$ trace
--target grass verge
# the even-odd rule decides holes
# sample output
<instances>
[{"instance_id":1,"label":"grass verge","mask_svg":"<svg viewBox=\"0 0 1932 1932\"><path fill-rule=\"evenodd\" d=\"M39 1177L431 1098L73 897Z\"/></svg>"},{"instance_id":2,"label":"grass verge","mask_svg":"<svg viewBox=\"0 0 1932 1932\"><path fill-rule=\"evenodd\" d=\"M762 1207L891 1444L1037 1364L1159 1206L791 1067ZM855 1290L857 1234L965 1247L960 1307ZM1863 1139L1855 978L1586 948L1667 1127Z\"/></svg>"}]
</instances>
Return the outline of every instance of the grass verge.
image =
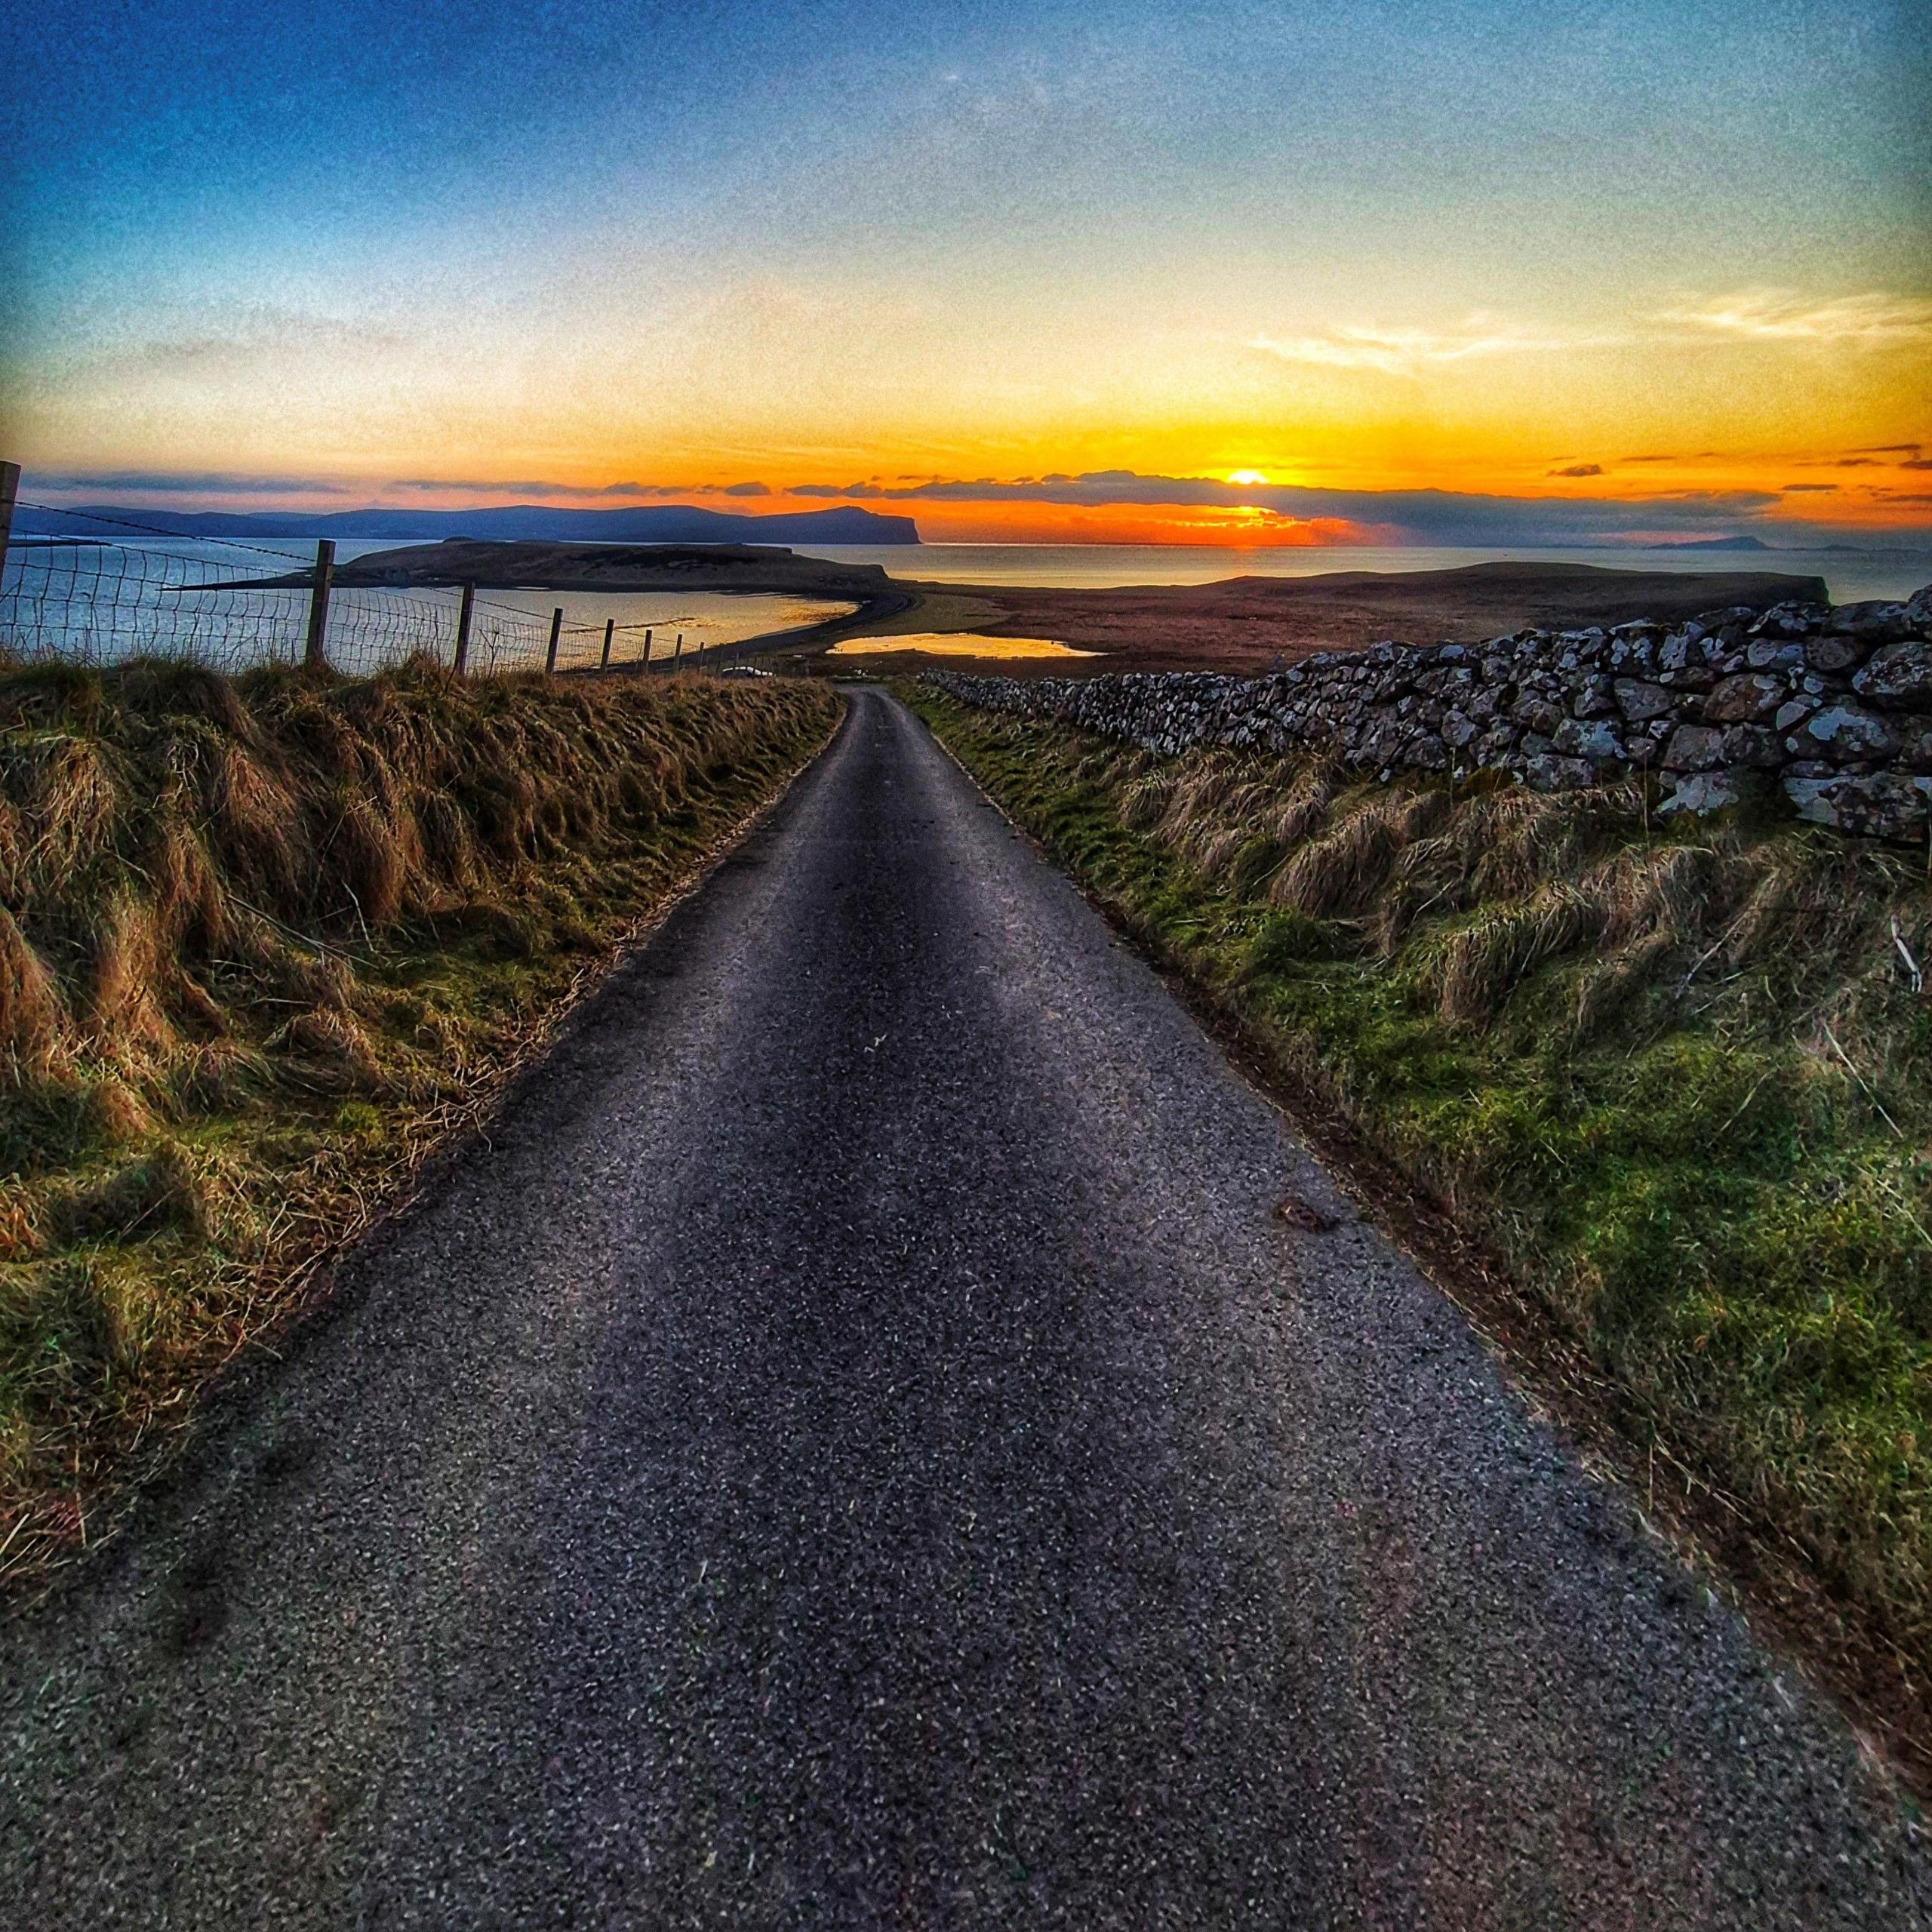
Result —
<instances>
[{"instance_id":1,"label":"grass verge","mask_svg":"<svg viewBox=\"0 0 1932 1932\"><path fill-rule=\"evenodd\" d=\"M1518 789L1354 783L1320 761L1202 752L1166 760L1060 726L996 717L912 685L901 693L1013 818L1235 1033L1255 1061L1371 1171L1411 1190L1419 1215L1373 1204L1467 1291L1559 1411L1678 1527L1692 1531L1834 1680L1921 1784L1932 1767L1932 932L1926 861L1781 819L1657 823L1635 789L1544 797Z\"/></svg>"},{"instance_id":2,"label":"grass verge","mask_svg":"<svg viewBox=\"0 0 1932 1932\"><path fill-rule=\"evenodd\" d=\"M143 662L106 673L59 666L0 670L0 1576L30 1575L100 1533L131 1473L165 1449L213 1376L301 1307L323 1260L395 1195L430 1149L478 1117L587 980L826 740L838 709L817 685L689 679L457 681L425 663L356 683L269 670L232 680L192 666Z\"/></svg>"}]
</instances>

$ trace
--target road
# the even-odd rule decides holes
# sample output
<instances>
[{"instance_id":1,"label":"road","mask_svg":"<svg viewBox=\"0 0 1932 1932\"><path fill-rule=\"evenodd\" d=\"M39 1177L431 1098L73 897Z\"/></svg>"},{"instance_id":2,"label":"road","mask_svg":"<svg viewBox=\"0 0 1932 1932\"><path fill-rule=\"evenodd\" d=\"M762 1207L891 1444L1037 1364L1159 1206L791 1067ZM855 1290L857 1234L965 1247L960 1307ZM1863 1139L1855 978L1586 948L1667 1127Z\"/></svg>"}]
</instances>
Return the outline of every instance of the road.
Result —
<instances>
[{"instance_id":1,"label":"road","mask_svg":"<svg viewBox=\"0 0 1932 1932\"><path fill-rule=\"evenodd\" d=\"M283 1360L251 1374L118 1546L8 1632L0 1701L0 1923L10 1927L1889 1927L1932 1918L1926 1860L1850 1738L1524 1411L1460 1318L1346 1202L1150 973L1011 831L906 711L871 690L780 808L593 1000L492 1130L344 1269L340 1298ZM1290 1192L1338 1217L1318 1234L1277 1217Z\"/></svg>"}]
</instances>

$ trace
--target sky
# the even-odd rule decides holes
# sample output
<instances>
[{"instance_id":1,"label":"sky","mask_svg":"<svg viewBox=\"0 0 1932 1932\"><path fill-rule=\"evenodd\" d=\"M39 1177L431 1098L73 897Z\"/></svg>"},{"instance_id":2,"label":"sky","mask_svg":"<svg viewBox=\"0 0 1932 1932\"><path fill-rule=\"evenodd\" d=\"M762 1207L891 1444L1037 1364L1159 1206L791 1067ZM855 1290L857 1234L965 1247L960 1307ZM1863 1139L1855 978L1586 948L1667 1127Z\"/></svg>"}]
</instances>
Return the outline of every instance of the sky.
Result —
<instances>
[{"instance_id":1,"label":"sky","mask_svg":"<svg viewBox=\"0 0 1932 1932\"><path fill-rule=\"evenodd\" d=\"M48 0L14 38L0 112L0 453L23 462L30 500L213 507L679 500L759 512L857 502L912 514L929 540L1297 543L1642 542L1752 532L1776 544L1932 533L1932 0L1241 0L1174 6L1143 0L761 0L761 5L278 5L278 0Z\"/></svg>"}]
</instances>

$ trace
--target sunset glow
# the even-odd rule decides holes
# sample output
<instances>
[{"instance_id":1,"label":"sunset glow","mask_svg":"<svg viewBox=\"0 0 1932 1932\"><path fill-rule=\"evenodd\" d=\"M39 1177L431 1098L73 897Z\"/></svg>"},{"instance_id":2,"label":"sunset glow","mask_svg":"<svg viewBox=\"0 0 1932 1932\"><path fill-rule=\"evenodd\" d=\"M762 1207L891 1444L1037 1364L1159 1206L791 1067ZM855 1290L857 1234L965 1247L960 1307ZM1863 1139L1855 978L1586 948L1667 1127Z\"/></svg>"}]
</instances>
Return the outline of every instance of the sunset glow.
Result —
<instances>
[{"instance_id":1,"label":"sunset glow","mask_svg":"<svg viewBox=\"0 0 1932 1932\"><path fill-rule=\"evenodd\" d=\"M1929 138L1896 9L1638 2L1606 36L1571 10L1480 4L1451 21L1398 0L1346 13L1290 5L1244 15L1238 69L1221 58L1226 26L1148 5L844 12L830 36L812 8L579 11L568 34L485 5L478 32L446 36L429 15L360 12L324 71L296 17L137 5L142 32L63 2L22 63L97 62L112 112L82 114L50 72L17 77L40 114L10 130L17 180L3 393L5 440L40 500L217 506L686 502L753 512L861 503L912 515L931 539L1238 544L1678 540L1763 531L1777 542L1932 528L1932 296L1922 221ZM1412 109L1398 131L1383 112L1393 74ZM212 97L196 78L213 62L232 82Z\"/></svg>"}]
</instances>

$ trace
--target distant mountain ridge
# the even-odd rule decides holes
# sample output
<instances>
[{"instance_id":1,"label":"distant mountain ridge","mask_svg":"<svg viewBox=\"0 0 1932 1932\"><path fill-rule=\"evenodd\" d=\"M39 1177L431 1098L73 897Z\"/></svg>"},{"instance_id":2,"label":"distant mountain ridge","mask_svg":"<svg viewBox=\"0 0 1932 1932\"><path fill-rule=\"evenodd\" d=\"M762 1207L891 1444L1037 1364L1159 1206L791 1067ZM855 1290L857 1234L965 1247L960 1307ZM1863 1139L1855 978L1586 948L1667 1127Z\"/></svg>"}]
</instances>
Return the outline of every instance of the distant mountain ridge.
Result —
<instances>
[{"instance_id":1,"label":"distant mountain ridge","mask_svg":"<svg viewBox=\"0 0 1932 1932\"><path fill-rule=\"evenodd\" d=\"M528 505L456 509L367 508L336 512L291 511L183 512L109 505L88 505L68 510L18 509L13 528L23 535L113 537L116 525L127 525L186 539L325 537L389 540L456 538L611 543L862 545L917 545L921 540L912 518L850 506L802 512L746 515L685 505L585 509Z\"/></svg>"},{"instance_id":2,"label":"distant mountain ridge","mask_svg":"<svg viewBox=\"0 0 1932 1932\"><path fill-rule=\"evenodd\" d=\"M1647 550L1769 552L1774 547L1751 535L1734 535L1721 537L1654 542L1641 547Z\"/></svg>"}]
</instances>

